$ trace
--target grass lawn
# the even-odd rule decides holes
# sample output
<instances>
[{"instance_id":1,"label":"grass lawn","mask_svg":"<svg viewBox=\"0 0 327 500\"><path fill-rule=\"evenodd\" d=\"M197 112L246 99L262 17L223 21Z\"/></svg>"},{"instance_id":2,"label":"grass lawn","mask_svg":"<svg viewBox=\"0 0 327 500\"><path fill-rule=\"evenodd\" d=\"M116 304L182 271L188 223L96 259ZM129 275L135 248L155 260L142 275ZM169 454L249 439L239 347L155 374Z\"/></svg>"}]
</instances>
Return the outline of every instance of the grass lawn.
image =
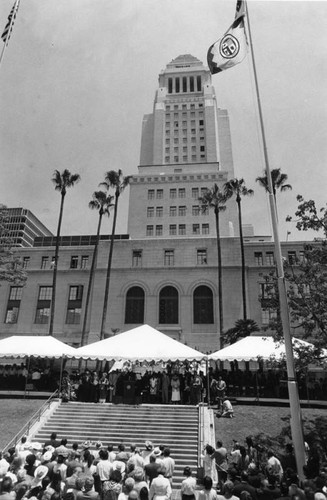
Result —
<instances>
[{"instance_id":1,"label":"grass lawn","mask_svg":"<svg viewBox=\"0 0 327 500\"><path fill-rule=\"evenodd\" d=\"M28 399L24 400L16 399L0 399L0 450L9 443L12 439L45 402L42 400L34 400Z\"/></svg>"},{"instance_id":2,"label":"grass lawn","mask_svg":"<svg viewBox=\"0 0 327 500\"><path fill-rule=\"evenodd\" d=\"M234 405L234 418L230 419L222 418L215 418L215 423L216 439L220 439L229 451L233 445L233 439L239 441L242 445L246 436L254 436L260 433L264 433L274 438L278 436L283 428L289 425L290 416L290 412L289 408L284 407L252 406ZM308 429L312 428L312 423L316 417L323 416L327 418L327 409L315 409L305 408L301 410L304 427L304 433Z\"/></svg>"}]
</instances>

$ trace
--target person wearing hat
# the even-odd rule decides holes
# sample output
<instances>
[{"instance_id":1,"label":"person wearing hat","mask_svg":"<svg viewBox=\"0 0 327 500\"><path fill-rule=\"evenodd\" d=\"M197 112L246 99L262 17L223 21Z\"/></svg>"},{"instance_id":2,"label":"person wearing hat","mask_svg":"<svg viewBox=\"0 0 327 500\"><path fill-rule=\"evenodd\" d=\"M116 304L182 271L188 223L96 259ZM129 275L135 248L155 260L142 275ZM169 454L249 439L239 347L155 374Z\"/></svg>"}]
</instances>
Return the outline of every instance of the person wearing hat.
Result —
<instances>
[{"instance_id":1,"label":"person wearing hat","mask_svg":"<svg viewBox=\"0 0 327 500\"><path fill-rule=\"evenodd\" d=\"M182 482L181 485L181 499L184 500L195 500L196 498L196 479L192 476L192 472L191 467L187 466L184 469L183 474L185 477Z\"/></svg>"},{"instance_id":2,"label":"person wearing hat","mask_svg":"<svg viewBox=\"0 0 327 500\"><path fill-rule=\"evenodd\" d=\"M151 441L147 440L146 442L145 440L145 448L142 452L141 455L144 461L144 465L148 464L150 460L150 456L152 452L153 448L153 445Z\"/></svg>"},{"instance_id":3,"label":"person wearing hat","mask_svg":"<svg viewBox=\"0 0 327 500\"><path fill-rule=\"evenodd\" d=\"M40 492L42 489L42 480L46 477L48 473L48 469L45 465L40 465L35 469L34 473L34 477L30 485L30 489L29 496L37 496Z\"/></svg>"}]
</instances>

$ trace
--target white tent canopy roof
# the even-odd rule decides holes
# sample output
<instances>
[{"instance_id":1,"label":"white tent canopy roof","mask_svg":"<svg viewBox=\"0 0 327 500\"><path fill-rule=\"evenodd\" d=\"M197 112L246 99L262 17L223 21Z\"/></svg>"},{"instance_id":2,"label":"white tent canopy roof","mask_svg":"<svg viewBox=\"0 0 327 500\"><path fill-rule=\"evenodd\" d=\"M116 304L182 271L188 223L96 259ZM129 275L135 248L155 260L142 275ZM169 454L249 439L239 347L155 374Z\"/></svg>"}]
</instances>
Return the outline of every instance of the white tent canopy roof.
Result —
<instances>
[{"instance_id":1,"label":"white tent canopy roof","mask_svg":"<svg viewBox=\"0 0 327 500\"><path fill-rule=\"evenodd\" d=\"M152 361L174 361L178 360L201 361L207 357L198 351L175 340L148 325L143 325L109 338L76 349L75 358L107 360Z\"/></svg>"},{"instance_id":2,"label":"white tent canopy roof","mask_svg":"<svg viewBox=\"0 0 327 500\"><path fill-rule=\"evenodd\" d=\"M257 361L259 357L263 360L268 360L271 356L275 356L278 359L285 354L285 348L284 344L276 343L272 337L266 336L249 336L242 339L237 342L209 355L209 360L232 361ZM293 339L293 345L301 345L310 347L313 345L300 339Z\"/></svg>"},{"instance_id":3,"label":"white tent canopy roof","mask_svg":"<svg viewBox=\"0 0 327 500\"><path fill-rule=\"evenodd\" d=\"M11 337L0 340L0 358L23 358L32 356L39 358L60 358L64 356L70 355L70 357L74 356L76 349L66 344L51 336L20 336L16 335Z\"/></svg>"}]
</instances>

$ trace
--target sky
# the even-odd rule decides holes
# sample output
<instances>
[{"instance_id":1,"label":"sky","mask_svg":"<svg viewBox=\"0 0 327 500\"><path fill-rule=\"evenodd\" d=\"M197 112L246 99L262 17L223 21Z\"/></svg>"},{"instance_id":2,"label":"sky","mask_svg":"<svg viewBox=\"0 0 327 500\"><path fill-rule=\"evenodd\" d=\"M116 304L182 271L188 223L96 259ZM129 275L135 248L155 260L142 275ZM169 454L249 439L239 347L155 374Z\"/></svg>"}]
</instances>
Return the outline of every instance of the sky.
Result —
<instances>
[{"instance_id":1,"label":"sky","mask_svg":"<svg viewBox=\"0 0 327 500\"><path fill-rule=\"evenodd\" d=\"M51 181L54 170L68 169L81 175L81 181L67 193L61 234L95 234L98 215L87 207L106 171L121 168L125 176L138 173L142 119L144 114L152 112L153 101L158 84L158 74L173 59L182 54L191 54L205 63L208 47L222 35L233 22L236 0L21 0L13 32L0 67L0 203L11 207L29 208L52 232L56 232L60 198ZM314 199L319 207L326 205L327 167L327 1L249 0L248 6L270 165L286 173L293 190L278 195L280 239L301 240L313 236L296 230L295 223L285 223L286 215L294 215L297 206L296 195L301 194L307 199ZM244 178L247 186L255 191L254 197L243 200L243 222L254 226L256 235L272 234L266 194L254 179L263 174L264 166L250 55L242 63L212 77L216 91L218 106L229 111L233 150L235 176ZM128 191L120 198L120 210L116 233L127 233ZM0 0L0 30L4 28L14 0ZM109 221L103 224L103 233L109 233L111 225Z\"/></svg>"}]
</instances>

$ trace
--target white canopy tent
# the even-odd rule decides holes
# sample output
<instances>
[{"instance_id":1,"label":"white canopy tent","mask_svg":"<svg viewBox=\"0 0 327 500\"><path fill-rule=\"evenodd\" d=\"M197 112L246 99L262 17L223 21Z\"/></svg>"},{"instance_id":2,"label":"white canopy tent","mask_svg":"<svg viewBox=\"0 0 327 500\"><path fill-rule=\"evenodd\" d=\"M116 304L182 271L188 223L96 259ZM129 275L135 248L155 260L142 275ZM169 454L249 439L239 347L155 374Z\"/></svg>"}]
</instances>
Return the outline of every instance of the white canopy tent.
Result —
<instances>
[{"instance_id":1,"label":"white canopy tent","mask_svg":"<svg viewBox=\"0 0 327 500\"><path fill-rule=\"evenodd\" d=\"M148 325L143 325L112 337L76 349L73 357L78 358L96 360L108 360L151 361L162 362L182 360L197 361L207 360L207 356L196 350L173 339Z\"/></svg>"},{"instance_id":2,"label":"white canopy tent","mask_svg":"<svg viewBox=\"0 0 327 500\"><path fill-rule=\"evenodd\" d=\"M285 355L285 345L282 343L276 343L272 337L268 336L249 336L242 339L235 343L213 353L209 355L209 360L229 362L235 361L242 362L257 362L258 360L267 361L273 357L277 360L283 358ZM314 346L310 343L296 338L292 339L293 346L312 348Z\"/></svg>"},{"instance_id":3,"label":"white canopy tent","mask_svg":"<svg viewBox=\"0 0 327 500\"><path fill-rule=\"evenodd\" d=\"M51 336L22 336L17 335L0 340L0 358L24 358L28 357L43 358L54 358L58 359L68 356L73 357L76 349L66 344Z\"/></svg>"}]
</instances>

